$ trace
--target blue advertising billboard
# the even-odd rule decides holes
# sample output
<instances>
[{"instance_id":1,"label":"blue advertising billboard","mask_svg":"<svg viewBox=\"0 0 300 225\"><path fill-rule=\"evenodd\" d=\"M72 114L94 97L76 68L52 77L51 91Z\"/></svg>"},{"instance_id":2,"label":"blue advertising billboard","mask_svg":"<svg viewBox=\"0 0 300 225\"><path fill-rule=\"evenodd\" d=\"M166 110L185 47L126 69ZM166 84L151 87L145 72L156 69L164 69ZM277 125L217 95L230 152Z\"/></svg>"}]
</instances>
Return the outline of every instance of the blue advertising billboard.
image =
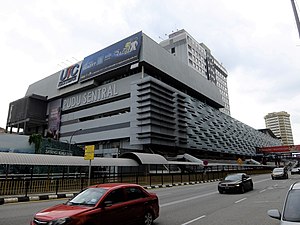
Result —
<instances>
[{"instance_id":1,"label":"blue advertising billboard","mask_svg":"<svg viewBox=\"0 0 300 225\"><path fill-rule=\"evenodd\" d=\"M126 65L127 65L139 60L139 56L142 42L142 31L135 34L116 43L112 45L89 56L85 57L82 63L81 71L80 76L80 82L88 80L104 73L120 67Z\"/></svg>"}]
</instances>

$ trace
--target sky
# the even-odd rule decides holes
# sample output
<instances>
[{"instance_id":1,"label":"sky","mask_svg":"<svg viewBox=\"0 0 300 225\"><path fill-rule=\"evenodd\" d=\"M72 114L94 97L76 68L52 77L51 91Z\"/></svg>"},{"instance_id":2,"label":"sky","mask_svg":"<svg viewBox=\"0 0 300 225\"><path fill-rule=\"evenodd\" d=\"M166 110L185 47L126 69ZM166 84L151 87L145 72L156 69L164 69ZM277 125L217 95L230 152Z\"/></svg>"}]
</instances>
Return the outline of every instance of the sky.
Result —
<instances>
[{"instance_id":1,"label":"sky","mask_svg":"<svg viewBox=\"0 0 300 225\"><path fill-rule=\"evenodd\" d=\"M300 144L300 40L290 0L190 0L111 0L107 1L101 0L11 0L1 2L0 15L0 63L1 67L0 98L0 127L5 128L8 113L9 103L24 97L29 85L81 60L85 57L137 32L141 31L158 43L166 39L168 34L184 28L193 38L209 47L213 56L224 65L228 72L228 85L231 116L236 119L256 129L265 129L264 116L272 112L286 111L290 116L294 140L294 144ZM300 6L300 0L295 0L297 5Z\"/></svg>"}]
</instances>

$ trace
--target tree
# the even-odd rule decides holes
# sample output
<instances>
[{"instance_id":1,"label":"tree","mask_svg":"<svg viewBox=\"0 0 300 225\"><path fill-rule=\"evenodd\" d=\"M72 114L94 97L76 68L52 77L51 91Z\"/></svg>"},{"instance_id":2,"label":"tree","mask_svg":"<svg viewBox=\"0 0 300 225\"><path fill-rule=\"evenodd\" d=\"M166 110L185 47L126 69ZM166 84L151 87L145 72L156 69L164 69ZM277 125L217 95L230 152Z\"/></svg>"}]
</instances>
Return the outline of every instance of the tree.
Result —
<instances>
[{"instance_id":1,"label":"tree","mask_svg":"<svg viewBox=\"0 0 300 225\"><path fill-rule=\"evenodd\" d=\"M42 135L40 134L31 134L29 137L29 144L31 145L33 142L35 146L35 152L36 154L40 153L40 148L42 140Z\"/></svg>"}]
</instances>

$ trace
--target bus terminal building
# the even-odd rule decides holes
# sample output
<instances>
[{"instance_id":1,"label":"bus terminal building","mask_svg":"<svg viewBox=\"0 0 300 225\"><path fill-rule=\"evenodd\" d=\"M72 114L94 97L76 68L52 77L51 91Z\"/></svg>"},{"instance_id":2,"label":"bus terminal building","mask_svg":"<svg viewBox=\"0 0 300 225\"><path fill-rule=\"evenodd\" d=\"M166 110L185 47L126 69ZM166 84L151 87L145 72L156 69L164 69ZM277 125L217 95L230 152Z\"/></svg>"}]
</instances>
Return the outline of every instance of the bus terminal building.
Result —
<instances>
[{"instance_id":1,"label":"bus terminal building","mask_svg":"<svg viewBox=\"0 0 300 225\"><path fill-rule=\"evenodd\" d=\"M178 59L142 32L138 32L106 48L86 57L73 65L30 85L24 97L20 99L10 103L7 120L6 131L11 134L13 127L25 135L39 133L46 137L81 146L94 145L96 156L105 157L117 157L124 152L135 152L154 153L171 157L181 154L188 153L199 158L208 156L220 158L242 156L248 157L255 156L258 148L270 146L278 146L282 143L268 130L257 130L243 123L220 111L225 106L218 88L192 68Z\"/></svg>"}]
</instances>

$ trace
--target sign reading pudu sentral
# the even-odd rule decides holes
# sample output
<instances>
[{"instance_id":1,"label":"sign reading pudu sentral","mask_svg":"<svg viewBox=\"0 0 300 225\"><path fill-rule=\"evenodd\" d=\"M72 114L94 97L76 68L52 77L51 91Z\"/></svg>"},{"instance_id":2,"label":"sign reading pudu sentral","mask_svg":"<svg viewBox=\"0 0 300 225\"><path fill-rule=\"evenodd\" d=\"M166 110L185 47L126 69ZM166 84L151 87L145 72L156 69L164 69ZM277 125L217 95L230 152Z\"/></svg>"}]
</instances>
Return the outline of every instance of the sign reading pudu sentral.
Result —
<instances>
[{"instance_id":1,"label":"sign reading pudu sentral","mask_svg":"<svg viewBox=\"0 0 300 225\"><path fill-rule=\"evenodd\" d=\"M84 92L67 97L63 99L62 111L66 110L71 109L85 105L97 102L117 96L119 92L116 83L112 83L110 84L104 85Z\"/></svg>"},{"instance_id":2,"label":"sign reading pudu sentral","mask_svg":"<svg viewBox=\"0 0 300 225\"><path fill-rule=\"evenodd\" d=\"M85 146L85 150L84 159L87 160L93 160L94 158L94 152L95 146L93 145L87 145L89 146Z\"/></svg>"}]
</instances>

